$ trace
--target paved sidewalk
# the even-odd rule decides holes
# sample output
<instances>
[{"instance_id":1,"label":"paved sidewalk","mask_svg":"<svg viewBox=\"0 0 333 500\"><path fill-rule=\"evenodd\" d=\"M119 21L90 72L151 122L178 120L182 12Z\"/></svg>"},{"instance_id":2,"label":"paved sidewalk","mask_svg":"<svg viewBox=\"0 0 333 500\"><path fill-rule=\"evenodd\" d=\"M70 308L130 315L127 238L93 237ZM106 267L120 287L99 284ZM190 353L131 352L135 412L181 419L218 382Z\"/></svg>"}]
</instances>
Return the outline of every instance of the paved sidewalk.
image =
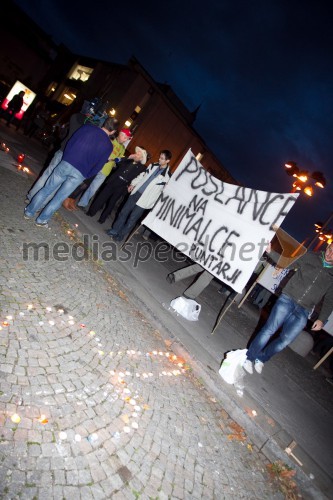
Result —
<instances>
[{"instance_id":1,"label":"paved sidewalk","mask_svg":"<svg viewBox=\"0 0 333 500\"><path fill-rule=\"evenodd\" d=\"M12 290L14 277L28 274L23 287L16 280L14 289L22 300L17 307L16 318L10 309L1 307L2 319L9 314L16 322L31 320L28 341L34 342L33 353L44 339L38 334L38 329L48 329L52 352L40 364L41 350L31 358L45 371L37 375L46 378L49 392L39 394L34 409L38 414L32 422L40 432L53 431L51 442L59 452L66 443L75 457L87 455L77 446L87 442L94 448L88 454L104 448L108 439L100 438L100 428L81 430L81 416L78 432L70 409L64 426L62 408L68 405L77 410L84 403L97 414L100 407L113 418L107 433L115 448L106 461L118 454L123 437L127 444L139 434L142 438L132 459L141 471L132 474L131 480L137 479L147 461L146 456L137 463L136 457L148 436L155 436L157 429L163 431L160 444L169 443L170 452L166 456L167 464L176 463L185 451L182 439L189 439L195 462L202 466L214 487L204 494L200 486L209 484L192 471L193 491L183 488L182 493L172 491L164 484L165 472L157 494L132 487L125 473L122 490L117 493L102 493L103 498L146 498L269 498L280 497L265 471L267 457L273 462L280 459L297 471L296 479L304 498L329 498L331 489L330 475L331 449L331 391L320 372L313 372L308 359L301 358L288 349L269 365L262 376L248 376L245 381L244 396L240 398L233 387L223 383L217 372L225 351L245 346L258 321L258 311L248 305L241 309L231 308L213 337L210 332L223 299L216 291L219 284L214 282L199 296L202 309L199 321L194 324L175 316L161 306L182 292L187 284L168 285L165 280L166 273L182 265L171 260L162 264L152 257L134 266L133 256L124 263L119 260L95 264L87 262L45 260L22 262L22 247L25 242L44 242L50 249L59 241L72 242L66 232L92 235L101 242L110 241L103 232L108 224L101 226L80 211L73 213L60 209L60 216L53 219L48 231L22 219L24 195L33 181L16 169L14 161L0 152L0 182L6 189L1 193L2 223L6 244L15 246L15 251L7 250L8 255L16 258L15 270L5 283L6 294ZM40 169L43 150L37 143L15 135L11 139L18 152L28 152L31 165ZM24 400L20 381L18 398L4 402L12 405L5 424L9 429L16 428L9 419L15 412L19 414L30 402L27 393ZM282 451L296 437L297 445L294 451L304 464L302 469ZM131 398L139 402L141 410L133 427ZM129 467L122 457L118 466L112 465L113 476ZM96 495L98 481L92 480L84 490ZM178 477L187 478L185 459ZM27 312L28 304L38 305L39 317L37 322L35 307ZM120 405L121 400L123 405L114 415L108 406ZM49 359L61 360L61 368L55 368ZM76 389L69 390L64 383L64 379L71 381ZM186 359L186 369L176 366L181 358ZM177 359L170 363L168 352L177 354ZM247 474L239 472L239 465L249 467ZM11 324L0 332L0 336L9 333ZM147 474L142 487L152 484ZM134 243L143 244L142 238L134 236ZM4 488L8 488L12 482L10 473ZM150 471L158 459L150 458ZM90 396L88 391L90 379L94 388ZM62 487L73 483L67 481L56 485ZM52 396L52 405L42 403ZM55 410L55 420L46 410ZM37 420L45 414L45 425ZM59 356L52 351L61 345ZM73 383L74 371L80 382ZM145 355L154 350L163 354ZM22 418L14 434L22 428ZM122 393L122 388L130 389L131 393ZM3 375L10 380L14 373ZM36 382L34 377L32 385L45 385ZM53 472L52 459L48 471ZM148 427L153 419L155 428ZM2 246L1 257L7 251ZM116 253L123 258L125 251ZM119 379L119 370L125 375ZM35 489L31 497L38 496ZM29 292L24 296L26 285Z\"/></svg>"},{"instance_id":2,"label":"paved sidewalk","mask_svg":"<svg viewBox=\"0 0 333 500\"><path fill-rule=\"evenodd\" d=\"M266 467L267 461L246 436L244 432L229 416L192 373L191 366L170 351L169 344L136 308L114 279L93 263L71 259L57 260L44 258L23 260L24 245L34 242L52 250L59 241L71 248L73 244L59 218L54 217L50 229L37 228L32 221L23 220L24 196L31 182L0 164L1 198L0 202L1 328L0 334L1 378L0 386L1 422L0 449L0 489L2 498L65 498L160 499L283 498L276 485L271 483Z\"/></svg>"}]
</instances>

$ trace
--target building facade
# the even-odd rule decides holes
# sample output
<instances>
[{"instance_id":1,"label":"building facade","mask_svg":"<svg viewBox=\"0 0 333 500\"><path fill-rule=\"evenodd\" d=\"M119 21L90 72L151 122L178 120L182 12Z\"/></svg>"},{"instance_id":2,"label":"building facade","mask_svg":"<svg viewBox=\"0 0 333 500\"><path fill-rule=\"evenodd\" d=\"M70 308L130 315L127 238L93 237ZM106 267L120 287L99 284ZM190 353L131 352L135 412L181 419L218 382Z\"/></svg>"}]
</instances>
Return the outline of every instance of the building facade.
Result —
<instances>
[{"instance_id":1,"label":"building facade","mask_svg":"<svg viewBox=\"0 0 333 500\"><path fill-rule=\"evenodd\" d=\"M124 65L84 57L74 54L63 45L58 45L17 6L9 0L4 0L9 21L0 34L0 78L10 87L18 79L37 93L37 100L46 100L55 111L53 118L65 122L72 113L80 110L85 100L90 100L96 97L100 98L103 110L110 116L116 116L122 127L129 127L134 134L128 148L130 154L137 145L144 146L150 154L153 161L157 161L160 149L170 149L173 154L172 165L175 169L189 148L208 172L220 179L230 183L237 183L221 162L207 146L204 140L196 131L194 127L196 112L190 112L175 94L170 86L156 82L134 56Z\"/></svg>"}]
</instances>

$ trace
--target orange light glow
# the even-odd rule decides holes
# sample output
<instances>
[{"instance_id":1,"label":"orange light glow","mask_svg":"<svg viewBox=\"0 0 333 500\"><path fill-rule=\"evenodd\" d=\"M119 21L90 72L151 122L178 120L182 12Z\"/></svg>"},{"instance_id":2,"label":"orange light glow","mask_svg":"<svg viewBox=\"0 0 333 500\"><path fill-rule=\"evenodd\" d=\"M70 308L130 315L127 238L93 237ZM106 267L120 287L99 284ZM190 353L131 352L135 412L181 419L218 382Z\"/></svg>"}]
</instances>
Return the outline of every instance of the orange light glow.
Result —
<instances>
[{"instance_id":1,"label":"orange light glow","mask_svg":"<svg viewBox=\"0 0 333 500\"><path fill-rule=\"evenodd\" d=\"M313 196L313 188L310 186L306 186L304 189L304 193L308 196L311 196L309 197Z\"/></svg>"},{"instance_id":2,"label":"orange light glow","mask_svg":"<svg viewBox=\"0 0 333 500\"><path fill-rule=\"evenodd\" d=\"M44 414L43 414L36 420L39 420L37 421L43 425L47 424L48 422L48 420Z\"/></svg>"}]
</instances>

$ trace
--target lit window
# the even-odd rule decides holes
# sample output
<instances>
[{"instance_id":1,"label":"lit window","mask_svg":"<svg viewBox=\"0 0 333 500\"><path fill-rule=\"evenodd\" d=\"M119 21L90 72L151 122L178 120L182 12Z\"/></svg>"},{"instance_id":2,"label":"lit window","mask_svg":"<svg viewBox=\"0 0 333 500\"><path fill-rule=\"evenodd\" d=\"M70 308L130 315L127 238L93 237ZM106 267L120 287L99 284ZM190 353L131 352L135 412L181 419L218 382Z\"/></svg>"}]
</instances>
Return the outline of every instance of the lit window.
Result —
<instances>
[{"instance_id":1,"label":"lit window","mask_svg":"<svg viewBox=\"0 0 333 500\"><path fill-rule=\"evenodd\" d=\"M132 123L132 121L128 119L128 120L125 121L125 125L126 127L130 127Z\"/></svg>"},{"instance_id":2,"label":"lit window","mask_svg":"<svg viewBox=\"0 0 333 500\"><path fill-rule=\"evenodd\" d=\"M76 97L76 89L71 88L69 87L65 87L63 91L59 97L58 96L57 101L67 106L71 104L75 99Z\"/></svg>"},{"instance_id":3,"label":"lit window","mask_svg":"<svg viewBox=\"0 0 333 500\"><path fill-rule=\"evenodd\" d=\"M93 68L90 68L79 65L76 65L75 67L69 75L69 79L72 79L84 82L88 80L91 75L93 71Z\"/></svg>"},{"instance_id":4,"label":"lit window","mask_svg":"<svg viewBox=\"0 0 333 500\"><path fill-rule=\"evenodd\" d=\"M56 90L58 85L56 82L52 82L48 87L46 91L46 95L49 96L53 94Z\"/></svg>"}]
</instances>

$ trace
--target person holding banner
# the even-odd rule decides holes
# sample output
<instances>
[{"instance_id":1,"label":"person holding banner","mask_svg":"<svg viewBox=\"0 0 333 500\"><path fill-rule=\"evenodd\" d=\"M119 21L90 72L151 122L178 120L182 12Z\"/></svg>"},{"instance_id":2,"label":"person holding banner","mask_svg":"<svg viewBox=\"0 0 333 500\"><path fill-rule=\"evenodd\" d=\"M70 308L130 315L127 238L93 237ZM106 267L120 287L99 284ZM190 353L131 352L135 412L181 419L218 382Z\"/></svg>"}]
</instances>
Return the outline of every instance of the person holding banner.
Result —
<instances>
[{"instance_id":1,"label":"person holding banner","mask_svg":"<svg viewBox=\"0 0 333 500\"><path fill-rule=\"evenodd\" d=\"M247 352L247 357L243 365L244 370L251 374L253 373L253 361L256 372L260 374L265 363L295 340L307 324L308 317L313 308L322 301L318 318L312 325L312 331L320 331L327 320L333 308L333 244L331 243L322 254L312 252L308 252L295 261L290 267L294 270L294 274L284 287L281 295L276 302L266 323L251 343ZM270 343L270 339L282 327L281 333ZM271 252L269 247L266 252Z\"/></svg>"},{"instance_id":2,"label":"person holding banner","mask_svg":"<svg viewBox=\"0 0 333 500\"><path fill-rule=\"evenodd\" d=\"M159 157L159 161L148 166L146 170L138 176L134 178L128 188L130 195L122 210L121 211L111 229L105 232L115 241L121 242L130 232L143 214L147 209L151 209L159 198L160 194L170 178L169 164L173 154L168 150L162 150Z\"/></svg>"},{"instance_id":3,"label":"person holding banner","mask_svg":"<svg viewBox=\"0 0 333 500\"><path fill-rule=\"evenodd\" d=\"M143 172L145 171L145 164L147 161L148 152L142 147L136 145L135 149L135 153L131 154L128 158L122 158L117 164L117 168L115 173L112 172L101 190L94 199L86 213L86 215L93 217L99 210L103 210L98 220L99 224L103 224L111 213L119 200L125 197L128 193L128 187L133 179Z\"/></svg>"}]
</instances>

